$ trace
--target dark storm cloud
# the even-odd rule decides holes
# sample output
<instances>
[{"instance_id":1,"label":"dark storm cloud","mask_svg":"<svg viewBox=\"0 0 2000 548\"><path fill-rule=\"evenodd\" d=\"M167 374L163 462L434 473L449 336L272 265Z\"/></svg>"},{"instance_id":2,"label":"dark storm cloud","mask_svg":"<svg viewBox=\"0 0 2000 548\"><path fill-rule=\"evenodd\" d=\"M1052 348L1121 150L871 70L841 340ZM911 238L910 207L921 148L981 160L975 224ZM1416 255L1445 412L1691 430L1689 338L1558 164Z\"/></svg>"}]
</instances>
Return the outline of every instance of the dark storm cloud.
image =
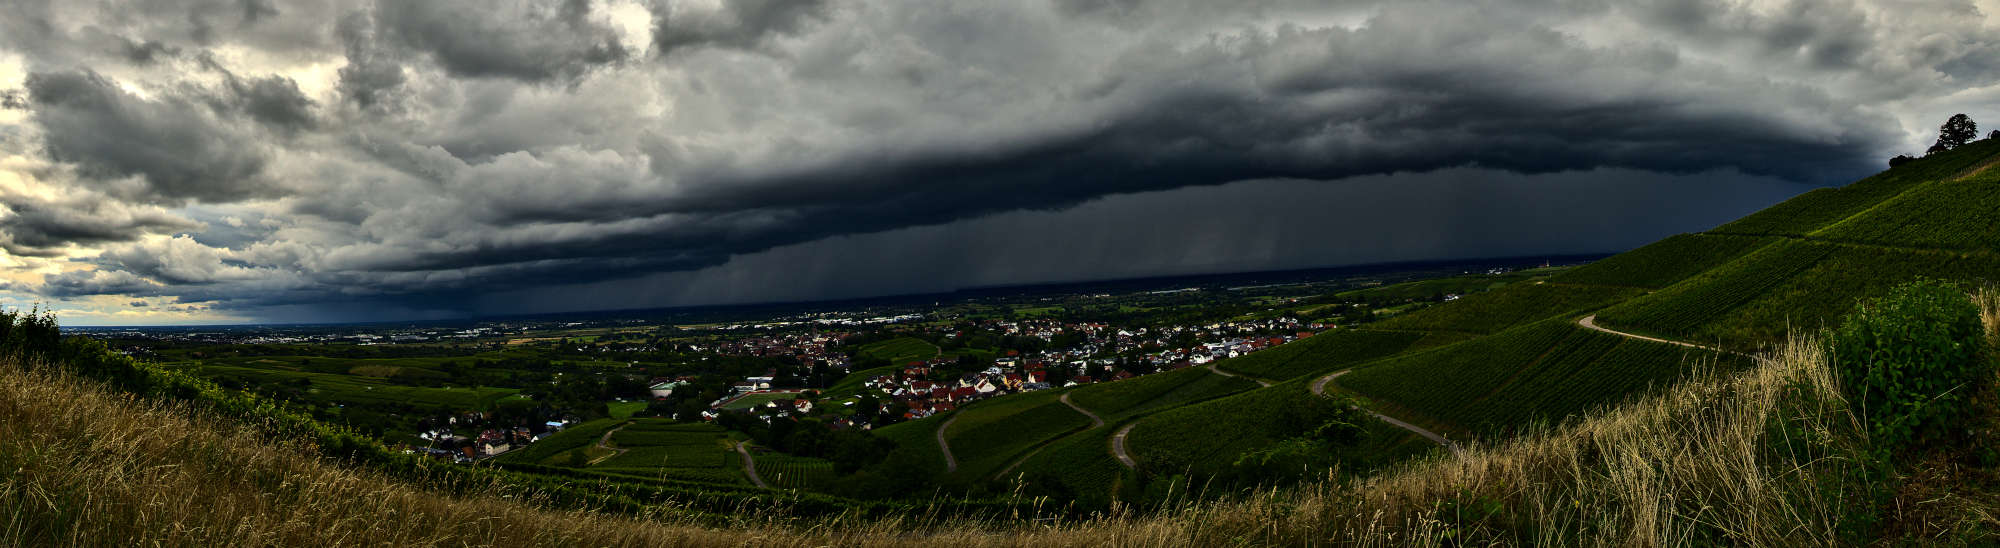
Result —
<instances>
[{"instance_id":1,"label":"dark storm cloud","mask_svg":"<svg viewBox=\"0 0 2000 548\"><path fill-rule=\"evenodd\" d=\"M743 0L722 3L722 10L699 11L682 8L685 2L656 2L654 6L654 45L658 53L665 55L684 49L702 47L750 48L773 36L795 33L808 23L823 17L828 7L828 0Z\"/></svg>"},{"instance_id":2,"label":"dark storm cloud","mask_svg":"<svg viewBox=\"0 0 2000 548\"><path fill-rule=\"evenodd\" d=\"M594 66L622 61L629 55L610 29L591 21L589 0L566 0L555 6L539 3L424 0L383 0L376 3L374 19L379 37L431 55L438 64L453 75L475 77L505 77L531 81L574 76Z\"/></svg>"},{"instance_id":3,"label":"dark storm cloud","mask_svg":"<svg viewBox=\"0 0 2000 548\"><path fill-rule=\"evenodd\" d=\"M131 241L148 234L164 234L200 228L198 224L183 220L158 209L129 207L111 200L86 198L67 202L51 202L25 197L0 197L0 248L10 254L22 256L57 256L66 245L91 245Z\"/></svg>"},{"instance_id":4,"label":"dark storm cloud","mask_svg":"<svg viewBox=\"0 0 2000 548\"><path fill-rule=\"evenodd\" d=\"M286 133L310 129L316 124L312 112L314 102L303 94L295 82L288 78L273 76L265 78L243 81L232 78L228 83L237 107L254 119L268 126Z\"/></svg>"},{"instance_id":5,"label":"dark storm cloud","mask_svg":"<svg viewBox=\"0 0 2000 548\"><path fill-rule=\"evenodd\" d=\"M93 71L34 73L26 81L36 123L41 126L50 159L76 164L85 175L102 179L140 178L142 189L108 188L110 194L139 194L167 203L193 199L214 202L236 201L274 192L263 173L270 155L256 135L232 127L195 97L173 94L156 101L139 99Z\"/></svg>"},{"instance_id":6,"label":"dark storm cloud","mask_svg":"<svg viewBox=\"0 0 2000 548\"><path fill-rule=\"evenodd\" d=\"M1370 180L1355 196L1405 196L1401 175L1462 169L1560 180L1578 173L1730 173L1810 184L1836 184L1872 170L1934 116L1926 99L1991 86L1997 41L1967 4L1916 10L1866 3L1538 0L1460 2L1100 0L946 3L894 0L285 2L228 0L24 4L0 41L31 75L7 108L26 109L27 128L0 127L0 151L47 161L33 177L63 191L12 210L13 254L50 254L87 245L102 253L77 259L98 271L51 276L46 292L64 296L134 291L258 315L261 308L301 313L331 301L436 314L488 292L610 282L663 272L724 268L743 257L864 234L949 226L1006 232L979 220L1071 209L1105 199L1268 179ZM939 279L973 279L1004 266L928 251ZM1186 217L1126 216L1123 223L1190 223ZM1374 216L1368 225L1395 231L1395 218ZM1257 215L1238 212L1224 224L1258 223ZM124 209L78 207L93 196ZM1567 241L1540 233L1521 236L1554 246ZM1135 247L1170 254L1172 241ZM1021 261L1054 261L1023 250Z\"/></svg>"}]
</instances>

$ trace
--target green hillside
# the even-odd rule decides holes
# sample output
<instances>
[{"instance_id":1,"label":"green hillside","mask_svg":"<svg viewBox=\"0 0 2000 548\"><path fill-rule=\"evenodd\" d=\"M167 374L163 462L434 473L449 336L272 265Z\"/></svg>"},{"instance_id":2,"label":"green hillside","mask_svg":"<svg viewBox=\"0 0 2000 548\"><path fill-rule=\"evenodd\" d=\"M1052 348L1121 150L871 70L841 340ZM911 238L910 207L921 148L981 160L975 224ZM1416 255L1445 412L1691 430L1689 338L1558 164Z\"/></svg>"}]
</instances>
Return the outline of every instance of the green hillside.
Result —
<instances>
[{"instance_id":1,"label":"green hillside","mask_svg":"<svg viewBox=\"0 0 2000 548\"><path fill-rule=\"evenodd\" d=\"M1158 475L1185 472L1220 473L1239 455L1271 445L1283 435L1271 427L1319 381L1331 392L1360 397L1371 409L1448 435L1495 439L1530 425L1552 423L1592 409L1610 406L1697 375L1746 367L1748 359L1737 355L1633 337L1644 336L1746 351L1781 341L1791 331L1816 329L1850 309L1855 300L1921 276L1978 283L2000 275L2000 170L1992 170L2000 141L1987 140L1908 164L1844 187L1816 190L1709 231L1679 235L1549 277L1521 277L1488 290L1356 329L1339 330L1216 364L1223 371L1281 382L1266 389L1186 370L1074 390L1074 401L1109 418L1113 425L1056 439L1021 465L1021 474L1063 493L1117 488L1134 474L1108 456L1111 433L1121 424L1133 425L1126 444L1142 469ZM1371 290L1377 293L1472 289L1461 283L1429 282ZM1615 333L1588 329L1577 323L1587 315ZM1420 438L1392 430L1388 436L1404 441Z\"/></svg>"}]
</instances>

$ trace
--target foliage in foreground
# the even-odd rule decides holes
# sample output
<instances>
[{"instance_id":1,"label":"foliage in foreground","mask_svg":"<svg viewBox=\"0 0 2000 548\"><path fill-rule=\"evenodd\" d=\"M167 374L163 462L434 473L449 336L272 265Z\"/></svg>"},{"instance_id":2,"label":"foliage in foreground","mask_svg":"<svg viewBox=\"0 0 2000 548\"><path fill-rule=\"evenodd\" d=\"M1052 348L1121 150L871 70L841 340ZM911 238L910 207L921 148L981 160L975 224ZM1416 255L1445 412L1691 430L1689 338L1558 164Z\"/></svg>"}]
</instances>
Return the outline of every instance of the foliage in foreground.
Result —
<instances>
[{"instance_id":1,"label":"foliage in foreground","mask_svg":"<svg viewBox=\"0 0 2000 548\"><path fill-rule=\"evenodd\" d=\"M210 408L171 400L136 399L49 367L31 371L13 360L0 360L0 467L16 472L0 477L0 545L99 543L182 545L346 543L424 545L733 545L981 546L1326 544L1428 546L1515 543L1615 545L1813 545L1914 541L1973 543L1996 540L1997 472L1952 448L1925 450L1883 462L1847 399L1823 343L1798 339L1740 374L1702 376L1647 399L1456 456L1436 455L1371 478L1321 482L1216 501L1182 503L1145 516L1121 511L1051 525L1008 520L965 520L918 512L890 518L793 521L751 505L730 523L708 524L674 514L602 515L544 499L521 499L500 485L467 483L453 497L420 490L390 478L311 457L303 446L271 443L257 428L241 426ZM1977 445L1994 443L1992 404L1980 405ZM2000 298L1981 300L1989 339L2000 325Z\"/></svg>"}]
</instances>

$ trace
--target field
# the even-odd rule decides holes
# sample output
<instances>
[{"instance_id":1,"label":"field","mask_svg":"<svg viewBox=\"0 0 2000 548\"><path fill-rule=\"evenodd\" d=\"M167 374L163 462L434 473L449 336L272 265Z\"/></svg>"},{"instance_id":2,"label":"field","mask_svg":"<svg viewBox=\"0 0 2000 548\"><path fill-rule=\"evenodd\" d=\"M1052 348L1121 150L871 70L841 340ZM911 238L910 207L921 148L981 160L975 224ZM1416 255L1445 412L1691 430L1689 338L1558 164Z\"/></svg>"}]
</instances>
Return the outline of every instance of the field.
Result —
<instances>
[{"instance_id":1,"label":"field","mask_svg":"<svg viewBox=\"0 0 2000 548\"><path fill-rule=\"evenodd\" d=\"M959 411L957 418L945 433L959 465L957 476L967 478L987 478L1040 444L1091 425L1089 419L1058 400L1063 390L1045 390L1001 397L977 403Z\"/></svg>"},{"instance_id":2,"label":"field","mask_svg":"<svg viewBox=\"0 0 2000 548\"><path fill-rule=\"evenodd\" d=\"M1637 287L1651 289L1663 288L1739 257L1776 240L1772 238L1720 236L1701 234L1679 234L1632 251L1580 266L1551 280L1562 283Z\"/></svg>"},{"instance_id":3,"label":"field","mask_svg":"<svg viewBox=\"0 0 2000 548\"><path fill-rule=\"evenodd\" d=\"M931 343L920 339L905 337L867 344L859 348L859 353L864 356L882 359L893 365L906 365L911 362L929 360L940 355L940 349Z\"/></svg>"},{"instance_id":4,"label":"field","mask_svg":"<svg viewBox=\"0 0 2000 548\"><path fill-rule=\"evenodd\" d=\"M1414 281L1339 293L1339 297L1371 302L1425 299L1447 294L1467 294L1497 289L1508 284L1533 278L1533 274L1516 272L1502 275L1485 275L1453 277Z\"/></svg>"},{"instance_id":5,"label":"field","mask_svg":"<svg viewBox=\"0 0 2000 548\"><path fill-rule=\"evenodd\" d=\"M1717 364L1714 353L1665 344L1636 340L1580 328L1566 318L1557 318L1427 353L1384 361L1359 369L1334 381L1334 387L1351 390L1407 416L1455 432L1488 435L1505 433L1539 421L1551 421L1606 404L1615 403L1651 387L1659 387ZM1741 366L1740 360L1726 360L1720 367Z\"/></svg>"},{"instance_id":6,"label":"field","mask_svg":"<svg viewBox=\"0 0 2000 548\"><path fill-rule=\"evenodd\" d=\"M1467 296L1456 301L1397 316L1374 325L1373 328L1433 331L1452 331L1481 334L1494 333L1515 326L1557 315L1571 314L1604 306L1640 294L1642 290L1626 287L1529 282L1512 285L1500 290Z\"/></svg>"},{"instance_id":7,"label":"field","mask_svg":"<svg viewBox=\"0 0 2000 548\"><path fill-rule=\"evenodd\" d=\"M1336 329L1243 356L1218 362L1217 367L1224 370L1271 380L1287 380L1301 376L1333 371L1343 367L1395 354L1416 347L1432 346L1461 338L1455 334L1364 329Z\"/></svg>"},{"instance_id":8,"label":"field","mask_svg":"<svg viewBox=\"0 0 2000 548\"><path fill-rule=\"evenodd\" d=\"M859 395L865 389L863 385L867 380L877 376L888 375L898 372L902 369L903 365L892 365L856 371L843 377L824 391L825 396L830 399L835 399Z\"/></svg>"},{"instance_id":9,"label":"field","mask_svg":"<svg viewBox=\"0 0 2000 548\"><path fill-rule=\"evenodd\" d=\"M759 476L773 487L788 489L813 489L836 477L836 472L832 462L821 459L795 456L772 452L752 452Z\"/></svg>"},{"instance_id":10,"label":"field","mask_svg":"<svg viewBox=\"0 0 2000 548\"><path fill-rule=\"evenodd\" d=\"M1144 376L1122 381L1102 383L1077 387L1071 393L1071 401L1111 422L1155 410L1178 406L1227 394L1256 388L1258 383L1241 377L1226 377L1198 367Z\"/></svg>"},{"instance_id":11,"label":"field","mask_svg":"<svg viewBox=\"0 0 2000 548\"><path fill-rule=\"evenodd\" d=\"M219 365L204 365L197 368L198 373L208 378L249 380L264 383L303 383L308 387L306 394L315 400L329 402L383 404L454 409L486 409L499 399L518 392L514 389L488 387L474 388L430 388L397 385L374 377Z\"/></svg>"},{"instance_id":12,"label":"field","mask_svg":"<svg viewBox=\"0 0 2000 548\"><path fill-rule=\"evenodd\" d=\"M610 445L622 451L586 467L587 471L631 476L702 482L731 483L746 482L730 457L735 453L721 428L703 423L678 423L661 419L636 419L611 434Z\"/></svg>"},{"instance_id":13,"label":"field","mask_svg":"<svg viewBox=\"0 0 2000 548\"><path fill-rule=\"evenodd\" d=\"M935 434L939 428L951 415L944 414L898 423L875 429L874 433L897 444L889 459L900 468L920 477L935 477L946 472L941 449L936 442Z\"/></svg>"},{"instance_id":14,"label":"field","mask_svg":"<svg viewBox=\"0 0 2000 548\"><path fill-rule=\"evenodd\" d=\"M605 432L622 425L628 421L614 419L601 419L572 426L538 441L495 458L499 461L526 464L541 464L560 465L567 463L560 460L573 449L590 447L598 442Z\"/></svg>"}]
</instances>

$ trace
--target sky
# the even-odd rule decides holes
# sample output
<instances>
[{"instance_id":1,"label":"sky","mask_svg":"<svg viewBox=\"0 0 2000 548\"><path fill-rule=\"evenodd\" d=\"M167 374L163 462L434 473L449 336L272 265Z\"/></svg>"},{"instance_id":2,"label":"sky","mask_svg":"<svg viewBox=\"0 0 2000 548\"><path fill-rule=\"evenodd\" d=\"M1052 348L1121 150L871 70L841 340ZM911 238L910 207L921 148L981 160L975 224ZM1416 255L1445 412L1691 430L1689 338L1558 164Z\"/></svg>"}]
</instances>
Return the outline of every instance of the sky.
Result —
<instances>
[{"instance_id":1,"label":"sky","mask_svg":"<svg viewBox=\"0 0 2000 548\"><path fill-rule=\"evenodd\" d=\"M366 321L873 296L995 285L1469 258L1618 252L1679 232L1703 230L1812 188L1842 184L1879 170L1890 155L1923 151L1951 113L2000 118L2000 1L1566 0L996 0L969 3L904 0L0 0L0 300L0 306L54 308L68 325Z\"/></svg>"}]
</instances>

